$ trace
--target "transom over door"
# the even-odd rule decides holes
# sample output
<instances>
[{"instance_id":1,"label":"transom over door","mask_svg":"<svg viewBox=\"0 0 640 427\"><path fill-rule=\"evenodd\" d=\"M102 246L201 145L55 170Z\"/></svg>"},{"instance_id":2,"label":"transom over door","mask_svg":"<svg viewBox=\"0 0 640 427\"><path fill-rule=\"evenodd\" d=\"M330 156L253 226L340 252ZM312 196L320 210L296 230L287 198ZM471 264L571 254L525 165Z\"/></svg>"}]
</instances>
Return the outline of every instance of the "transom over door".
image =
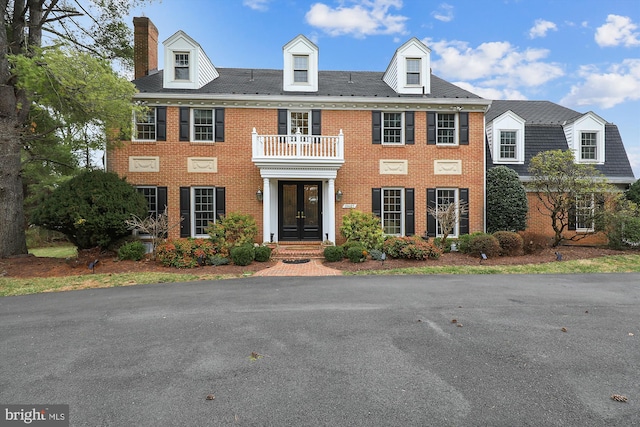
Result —
<instances>
[{"instance_id":1,"label":"transom over door","mask_svg":"<svg viewBox=\"0 0 640 427\"><path fill-rule=\"evenodd\" d=\"M322 215L321 182L295 182L279 181L279 240L287 241L296 240L322 240Z\"/></svg>"}]
</instances>

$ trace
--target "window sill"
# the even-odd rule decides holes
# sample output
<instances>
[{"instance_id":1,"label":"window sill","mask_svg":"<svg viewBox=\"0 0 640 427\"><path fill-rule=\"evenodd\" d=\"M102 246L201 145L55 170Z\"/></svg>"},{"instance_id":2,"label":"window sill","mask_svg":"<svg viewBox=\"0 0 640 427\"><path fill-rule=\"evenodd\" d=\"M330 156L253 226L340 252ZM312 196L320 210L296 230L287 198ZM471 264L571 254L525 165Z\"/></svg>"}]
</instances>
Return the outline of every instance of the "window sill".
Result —
<instances>
[{"instance_id":1,"label":"window sill","mask_svg":"<svg viewBox=\"0 0 640 427\"><path fill-rule=\"evenodd\" d=\"M158 142L155 140L132 140L131 142L132 144L141 145L146 145L144 144L150 145L154 145Z\"/></svg>"},{"instance_id":2,"label":"window sill","mask_svg":"<svg viewBox=\"0 0 640 427\"><path fill-rule=\"evenodd\" d=\"M189 141L189 144L192 145L215 145L216 143L216 141Z\"/></svg>"}]
</instances>

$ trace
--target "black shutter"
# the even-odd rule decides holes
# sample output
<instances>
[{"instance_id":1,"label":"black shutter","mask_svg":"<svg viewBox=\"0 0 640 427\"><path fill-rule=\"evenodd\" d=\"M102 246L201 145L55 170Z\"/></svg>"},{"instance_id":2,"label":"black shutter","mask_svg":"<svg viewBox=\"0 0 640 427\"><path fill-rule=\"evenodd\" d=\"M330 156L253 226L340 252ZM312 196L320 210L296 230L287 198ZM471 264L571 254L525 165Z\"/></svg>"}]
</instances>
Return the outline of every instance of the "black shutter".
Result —
<instances>
[{"instance_id":1,"label":"black shutter","mask_svg":"<svg viewBox=\"0 0 640 427\"><path fill-rule=\"evenodd\" d=\"M167 187L157 187L157 196L156 205L157 213L159 214L163 214L168 205L167 202Z\"/></svg>"},{"instance_id":2,"label":"black shutter","mask_svg":"<svg viewBox=\"0 0 640 427\"><path fill-rule=\"evenodd\" d=\"M436 112L427 112L427 145L436 145Z\"/></svg>"},{"instance_id":3,"label":"black shutter","mask_svg":"<svg viewBox=\"0 0 640 427\"><path fill-rule=\"evenodd\" d=\"M220 219L220 217L225 215L226 211L225 204L225 187L216 187L215 192L215 204L216 216L216 220Z\"/></svg>"},{"instance_id":4,"label":"black shutter","mask_svg":"<svg viewBox=\"0 0 640 427\"><path fill-rule=\"evenodd\" d=\"M166 107L156 107L156 141L166 141Z\"/></svg>"},{"instance_id":5,"label":"black shutter","mask_svg":"<svg viewBox=\"0 0 640 427\"><path fill-rule=\"evenodd\" d=\"M415 192L413 188L406 188L405 191L405 236L411 236L415 234Z\"/></svg>"},{"instance_id":6,"label":"black shutter","mask_svg":"<svg viewBox=\"0 0 640 427\"><path fill-rule=\"evenodd\" d=\"M436 237L436 219L432 214L427 213L427 236L432 237ZM427 209L436 207L436 188L427 188Z\"/></svg>"},{"instance_id":7,"label":"black shutter","mask_svg":"<svg viewBox=\"0 0 640 427\"><path fill-rule=\"evenodd\" d=\"M459 112L459 145L469 145L469 112Z\"/></svg>"},{"instance_id":8,"label":"black shutter","mask_svg":"<svg viewBox=\"0 0 640 427\"><path fill-rule=\"evenodd\" d=\"M380 218L382 214L381 201L381 188L372 188L372 213Z\"/></svg>"},{"instance_id":9,"label":"black shutter","mask_svg":"<svg viewBox=\"0 0 640 427\"><path fill-rule=\"evenodd\" d=\"M382 125L381 121L382 119L382 115L381 111L372 111L372 144L381 144L382 140Z\"/></svg>"},{"instance_id":10,"label":"black shutter","mask_svg":"<svg viewBox=\"0 0 640 427\"><path fill-rule=\"evenodd\" d=\"M180 237L190 237L191 233L191 227L190 214L191 210L190 193L190 187L180 187L180 215L182 218L180 225Z\"/></svg>"},{"instance_id":11,"label":"black shutter","mask_svg":"<svg viewBox=\"0 0 640 427\"><path fill-rule=\"evenodd\" d=\"M288 133L288 110L284 109L278 109L278 135L287 135Z\"/></svg>"},{"instance_id":12,"label":"black shutter","mask_svg":"<svg viewBox=\"0 0 640 427\"><path fill-rule=\"evenodd\" d=\"M321 110L312 110L312 124L311 128L312 132L312 135L321 135Z\"/></svg>"},{"instance_id":13,"label":"black shutter","mask_svg":"<svg viewBox=\"0 0 640 427\"><path fill-rule=\"evenodd\" d=\"M190 141L190 107L179 107L179 141Z\"/></svg>"},{"instance_id":14,"label":"black shutter","mask_svg":"<svg viewBox=\"0 0 640 427\"><path fill-rule=\"evenodd\" d=\"M469 234L469 209L466 214L460 216L459 225L459 235ZM461 204L466 203L468 208L469 198L469 188L460 188L459 191L459 203Z\"/></svg>"},{"instance_id":15,"label":"black shutter","mask_svg":"<svg viewBox=\"0 0 640 427\"><path fill-rule=\"evenodd\" d=\"M415 142L415 121L414 117L415 115L413 111L405 111L405 145L413 145Z\"/></svg>"},{"instance_id":16,"label":"black shutter","mask_svg":"<svg viewBox=\"0 0 640 427\"><path fill-rule=\"evenodd\" d=\"M577 229L576 222L576 217L577 213L575 199L575 195L570 205L568 212L568 230L570 230L574 231Z\"/></svg>"},{"instance_id":17,"label":"black shutter","mask_svg":"<svg viewBox=\"0 0 640 427\"><path fill-rule=\"evenodd\" d=\"M215 142L223 142L225 137L225 108L215 108Z\"/></svg>"}]
</instances>

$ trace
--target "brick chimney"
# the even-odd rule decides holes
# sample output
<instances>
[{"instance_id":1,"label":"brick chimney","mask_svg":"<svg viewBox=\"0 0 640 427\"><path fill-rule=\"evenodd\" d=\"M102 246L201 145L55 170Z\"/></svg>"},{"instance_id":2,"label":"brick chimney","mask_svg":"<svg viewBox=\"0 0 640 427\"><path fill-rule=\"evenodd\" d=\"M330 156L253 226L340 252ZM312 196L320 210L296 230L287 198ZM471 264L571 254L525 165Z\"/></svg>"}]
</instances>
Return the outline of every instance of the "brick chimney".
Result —
<instances>
[{"instance_id":1,"label":"brick chimney","mask_svg":"<svg viewBox=\"0 0 640 427\"><path fill-rule=\"evenodd\" d=\"M148 17L133 17L134 31L134 78L136 79L157 72L158 68L158 30Z\"/></svg>"}]
</instances>

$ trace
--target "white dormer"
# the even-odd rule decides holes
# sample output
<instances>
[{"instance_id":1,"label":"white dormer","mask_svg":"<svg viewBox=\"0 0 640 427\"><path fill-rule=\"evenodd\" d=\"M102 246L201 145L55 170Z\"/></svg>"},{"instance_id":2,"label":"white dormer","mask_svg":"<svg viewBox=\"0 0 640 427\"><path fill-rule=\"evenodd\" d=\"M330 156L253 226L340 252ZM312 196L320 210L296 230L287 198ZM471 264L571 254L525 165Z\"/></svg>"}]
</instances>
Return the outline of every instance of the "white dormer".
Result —
<instances>
[{"instance_id":1,"label":"white dormer","mask_svg":"<svg viewBox=\"0 0 640 427\"><path fill-rule=\"evenodd\" d=\"M317 46L303 35L298 35L283 47L284 62L283 73L283 91L308 92L318 92L318 61L319 51Z\"/></svg>"},{"instance_id":2,"label":"white dormer","mask_svg":"<svg viewBox=\"0 0 640 427\"><path fill-rule=\"evenodd\" d=\"M606 121L591 111L570 122L564 123L563 127L568 145L574 152L576 162L581 163L586 163L603 164L605 160L605 127Z\"/></svg>"},{"instance_id":3,"label":"white dormer","mask_svg":"<svg viewBox=\"0 0 640 427\"><path fill-rule=\"evenodd\" d=\"M173 89L199 89L219 76L219 74L210 60L199 44L185 33L180 30L163 42L164 48L164 59L165 63L163 79L163 87Z\"/></svg>"},{"instance_id":4,"label":"white dormer","mask_svg":"<svg viewBox=\"0 0 640 427\"><path fill-rule=\"evenodd\" d=\"M430 54L431 50L423 43L414 37L405 43L397 49L382 79L395 91L400 94L430 94Z\"/></svg>"},{"instance_id":5,"label":"white dormer","mask_svg":"<svg viewBox=\"0 0 640 427\"><path fill-rule=\"evenodd\" d=\"M486 127L487 137L491 151L494 164L524 164L525 138L524 139L525 125L525 120L510 110L508 110L491 121Z\"/></svg>"}]
</instances>

